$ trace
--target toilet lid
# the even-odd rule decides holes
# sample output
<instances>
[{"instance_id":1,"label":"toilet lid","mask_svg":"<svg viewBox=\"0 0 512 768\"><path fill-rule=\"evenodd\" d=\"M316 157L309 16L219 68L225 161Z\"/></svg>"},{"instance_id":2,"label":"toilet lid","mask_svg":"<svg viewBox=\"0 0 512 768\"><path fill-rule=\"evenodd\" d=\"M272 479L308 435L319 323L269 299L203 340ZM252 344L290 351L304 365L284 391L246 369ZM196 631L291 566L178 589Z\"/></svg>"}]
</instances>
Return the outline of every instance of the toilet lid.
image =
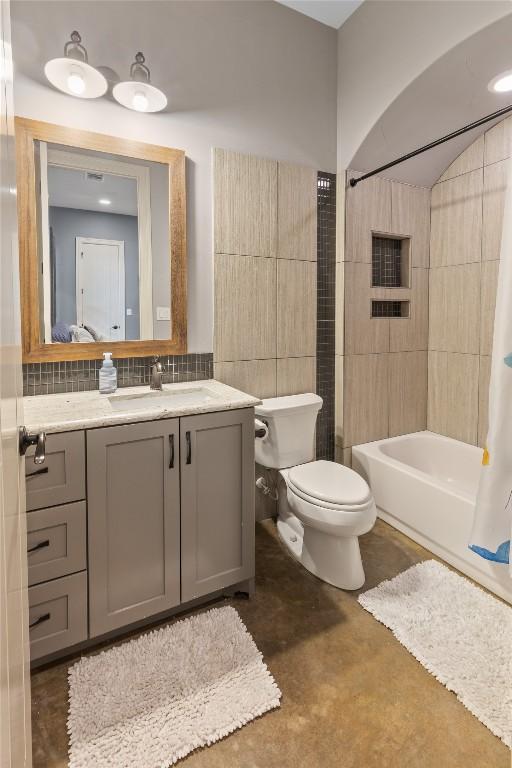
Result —
<instances>
[{"instance_id":1,"label":"toilet lid","mask_svg":"<svg viewBox=\"0 0 512 768\"><path fill-rule=\"evenodd\" d=\"M370 489L365 480L352 469L330 461L320 460L297 466L290 469L288 477L290 484L303 493L315 499L342 506L361 505L370 498Z\"/></svg>"}]
</instances>

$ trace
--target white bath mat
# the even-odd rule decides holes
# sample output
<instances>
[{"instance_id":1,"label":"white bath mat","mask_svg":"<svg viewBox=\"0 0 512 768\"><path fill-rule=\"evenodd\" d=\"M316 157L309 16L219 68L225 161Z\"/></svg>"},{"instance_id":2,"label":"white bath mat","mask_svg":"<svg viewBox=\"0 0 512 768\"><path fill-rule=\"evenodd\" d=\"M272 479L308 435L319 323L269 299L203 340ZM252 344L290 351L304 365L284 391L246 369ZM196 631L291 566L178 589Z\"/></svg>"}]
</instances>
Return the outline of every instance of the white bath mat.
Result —
<instances>
[{"instance_id":1,"label":"white bath mat","mask_svg":"<svg viewBox=\"0 0 512 768\"><path fill-rule=\"evenodd\" d=\"M427 670L456 695L459 701L508 746L512 748L512 609L439 563L431 560L414 566L394 578L359 596L359 603L377 619L392 631L395 636Z\"/></svg>"},{"instance_id":2,"label":"white bath mat","mask_svg":"<svg viewBox=\"0 0 512 768\"><path fill-rule=\"evenodd\" d=\"M281 694L261 655L235 609L224 606L181 621L171 626L147 633L136 639L93 656L83 658L70 668L68 729L70 742L70 768L167 768L197 748L212 744L260 715L280 705Z\"/></svg>"}]
</instances>

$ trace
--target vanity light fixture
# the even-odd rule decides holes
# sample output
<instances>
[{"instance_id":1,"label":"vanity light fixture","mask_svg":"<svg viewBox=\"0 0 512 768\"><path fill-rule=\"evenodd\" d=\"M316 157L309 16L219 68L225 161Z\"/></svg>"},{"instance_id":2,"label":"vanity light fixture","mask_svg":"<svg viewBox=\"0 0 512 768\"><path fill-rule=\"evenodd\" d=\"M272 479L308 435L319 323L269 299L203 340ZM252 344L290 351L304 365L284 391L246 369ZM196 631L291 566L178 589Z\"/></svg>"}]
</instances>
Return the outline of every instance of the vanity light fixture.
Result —
<instances>
[{"instance_id":1,"label":"vanity light fixture","mask_svg":"<svg viewBox=\"0 0 512 768\"><path fill-rule=\"evenodd\" d=\"M112 92L114 97L121 105L133 110L141 112L157 112L163 110L167 104L167 98L163 92L150 83L150 71L146 64L144 55L138 51L130 68L130 80L121 82L115 85Z\"/></svg>"},{"instance_id":2,"label":"vanity light fixture","mask_svg":"<svg viewBox=\"0 0 512 768\"><path fill-rule=\"evenodd\" d=\"M499 93L504 93L512 91L512 70L509 70L498 75L491 80L488 85L488 89L492 92Z\"/></svg>"},{"instance_id":3,"label":"vanity light fixture","mask_svg":"<svg viewBox=\"0 0 512 768\"><path fill-rule=\"evenodd\" d=\"M106 198L102 198L98 200L99 204L106 206L107 206L111 205L111 200Z\"/></svg>"},{"instance_id":4,"label":"vanity light fixture","mask_svg":"<svg viewBox=\"0 0 512 768\"><path fill-rule=\"evenodd\" d=\"M108 85L107 81L103 75L88 63L88 55L86 49L81 43L81 35L76 31L72 31L70 40L64 45L64 57L52 59L46 63L44 70L46 76L50 83L59 90L67 94L81 98L97 98L101 96L107 91Z\"/></svg>"}]
</instances>

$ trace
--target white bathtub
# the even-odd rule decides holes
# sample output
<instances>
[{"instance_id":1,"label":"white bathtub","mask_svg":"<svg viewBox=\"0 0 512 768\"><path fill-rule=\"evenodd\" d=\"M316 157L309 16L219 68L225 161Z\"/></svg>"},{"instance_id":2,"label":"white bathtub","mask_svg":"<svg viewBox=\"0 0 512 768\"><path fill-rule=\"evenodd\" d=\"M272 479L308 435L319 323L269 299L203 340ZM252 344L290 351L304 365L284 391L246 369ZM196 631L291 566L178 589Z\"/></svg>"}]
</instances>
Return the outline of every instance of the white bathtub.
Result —
<instances>
[{"instance_id":1,"label":"white bathtub","mask_svg":"<svg viewBox=\"0 0 512 768\"><path fill-rule=\"evenodd\" d=\"M468 548L480 471L482 449L427 431L416 433L355 446L352 450L352 466L368 480L377 505L378 516L453 566L512 604L512 583L508 567L485 560Z\"/></svg>"}]
</instances>

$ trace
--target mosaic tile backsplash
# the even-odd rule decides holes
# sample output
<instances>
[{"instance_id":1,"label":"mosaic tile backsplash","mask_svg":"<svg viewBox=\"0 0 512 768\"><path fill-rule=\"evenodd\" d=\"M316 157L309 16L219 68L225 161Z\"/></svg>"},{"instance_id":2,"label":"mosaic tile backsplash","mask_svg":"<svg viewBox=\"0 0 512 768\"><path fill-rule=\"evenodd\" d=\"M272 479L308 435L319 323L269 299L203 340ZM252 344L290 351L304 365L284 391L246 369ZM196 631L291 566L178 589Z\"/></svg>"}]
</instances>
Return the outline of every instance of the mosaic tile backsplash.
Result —
<instances>
[{"instance_id":1,"label":"mosaic tile backsplash","mask_svg":"<svg viewBox=\"0 0 512 768\"><path fill-rule=\"evenodd\" d=\"M82 360L75 361L23 364L23 390L25 396L94 390L99 388L98 372L103 360ZM213 378L213 353L191 354L159 357L164 369L163 383L173 383L209 379ZM144 357L117 359L113 358L117 370L118 388L149 384L152 357Z\"/></svg>"},{"instance_id":2,"label":"mosaic tile backsplash","mask_svg":"<svg viewBox=\"0 0 512 768\"><path fill-rule=\"evenodd\" d=\"M317 459L334 460L335 408L335 294L336 272L336 175L319 171L317 187L317 360L316 364L317 392L323 399L323 406L318 415L316 433L316 451Z\"/></svg>"}]
</instances>

